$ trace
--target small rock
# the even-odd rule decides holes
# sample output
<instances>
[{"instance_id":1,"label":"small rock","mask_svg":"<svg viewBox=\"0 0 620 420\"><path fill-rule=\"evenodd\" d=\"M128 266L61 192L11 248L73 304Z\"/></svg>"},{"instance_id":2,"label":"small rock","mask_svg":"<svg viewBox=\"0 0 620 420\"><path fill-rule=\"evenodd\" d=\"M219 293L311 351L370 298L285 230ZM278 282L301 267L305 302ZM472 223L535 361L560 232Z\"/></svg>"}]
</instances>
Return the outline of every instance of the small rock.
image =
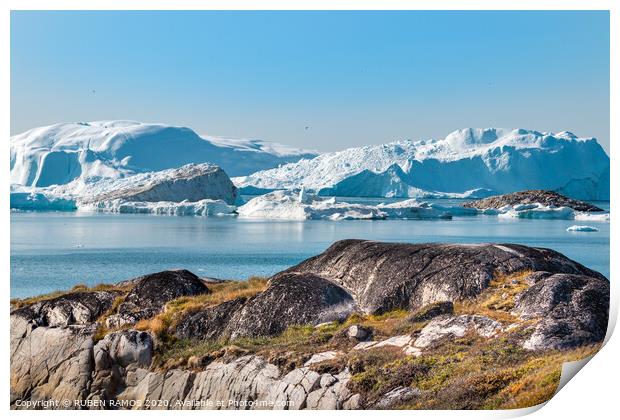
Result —
<instances>
[{"instance_id":1,"label":"small rock","mask_svg":"<svg viewBox=\"0 0 620 420\"><path fill-rule=\"evenodd\" d=\"M389 409L407 402L416 397L420 396L421 392L419 389L400 386L390 391L383 396L376 404L374 408L379 409Z\"/></svg>"},{"instance_id":2,"label":"small rock","mask_svg":"<svg viewBox=\"0 0 620 420\"><path fill-rule=\"evenodd\" d=\"M312 356L309 360L304 363L304 366L309 366L313 364L318 363L325 361L334 359L342 355L343 353L339 351L327 351L325 352L319 353L312 355Z\"/></svg>"},{"instance_id":3,"label":"small rock","mask_svg":"<svg viewBox=\"0 0 620 420\"><path fill-rule=\"evenodd\" d=\"M371 333L370 329L357 325L353 325L349 327L347 331L347 335L352 338L359 340L363 340L369 337Z\"/></svg>"}]
</instances>

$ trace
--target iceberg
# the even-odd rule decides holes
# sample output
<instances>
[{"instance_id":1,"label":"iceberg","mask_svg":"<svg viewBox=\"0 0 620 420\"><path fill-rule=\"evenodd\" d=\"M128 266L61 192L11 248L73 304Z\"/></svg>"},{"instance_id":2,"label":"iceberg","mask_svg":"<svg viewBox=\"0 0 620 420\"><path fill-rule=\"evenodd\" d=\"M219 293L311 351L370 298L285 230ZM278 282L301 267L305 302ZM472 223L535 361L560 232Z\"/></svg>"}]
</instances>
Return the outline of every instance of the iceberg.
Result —
<instances>
[{"instance_id":1,"label":"iceberg","mask_svg":"<svg viewBox=\"0 0 620 420\"><path fill-rule=\"evenodd\" d=\"M276 167L283 164L317 156L314 152L259 140L235 139L201 136L189 128L158 124L150 124L131 121L98 121L94 122L63 123L36 128L10 138L10 169L11 183L25 186L42 187L67 184L77 179L109 178L117 179L144 172L153 172L180 167L192 163L211 163L221 167L229 176L247 175L257 171Z\"/></svg>"},{"instance_id":2,"label":"iceberg","mask_svg":"<svg viewBox=\"0 0 620 420\"><path fill-rule=\"evenodd\" d=\"M188 201L197 201L205 199L221 200L233 205L237 199L237 193L236 188L224 171L217 166L209 164L188 164L179 168L139 174L125 178L117 179L108 178L90 183L82 180L76 181L53 190L58 194L79 193L80 197L79 201L83 204L87 204L91 202L119 200L137 202L144 201L148 202L167 201L175 202Z\"/></svg>"},{"instance_id":3,"label":"iceberg","mask_svg":"<svg viewBox=\"0 0 620 420\"><path fill-rule=\"evenodd\" d=\"M308 193L304 188L298 191L292 190L279 190L252 199L237 209L238 217L247 218L296 220L367 220L390 219L451 219L452 215L443 209L439 209L428 203L421 203L414 200L408 200L390 204L369 205L363 204L340 202L334 197L327 198Z\"/></svg>"},{"instance_id":4,"label":"iceberg","mask_svg":"<svg viewBox=\"0 0 620 420\"><path fill-rule=\"evenodd\" d=\"M609 213L603 212L599 212L593 213L578 211L566 206L559 206L545 205L541 203L527 203L529 204L507 205L498 209L491 208L479 210L480 214L492 215L496 215L501 218L538 219L582 220L585 221L609 222L610 218Z\"/></svg>"},{"instance_id":5,"label":"iceberg","mask_svg":"<svg viewBox=\"0 0 620 420\"><path fill-rule=\"evenodd\" d=\"M509 218L534 219L574 219L575 211L568 207L560 207L546 206L539 203L534 203L532 204L527 204L502 207L499 211L498 217Z\"/></svg>"},{"instance_id":6,"label":"iceberg","mask_svg":"<svg viewBox=\"0 0 620 420\"><path fill-rule=\"evenodd\" d=\"M234 215L236 208L222 200L215 200L205 199L194 202L186 200L179 202L164 201L154 202L124 201L120 199L95 202L88 204L79 204L78 211L93 212L130 213L144 214L171 215L215 216Z\"/></svg>"},{"instance_id":7,"label":"iceberg","mask_svg":"<svg viewBox=\"0 0 620 420\"><path fill-rule=\"evenodd\" d=\"M425 198L454 195L477 198L523 190L540 189L556 191L578 199L609 200L609 157L594 138L580 138L569 132L554 133L520 129L469 129L457 130L442 139L399 141L381 145L352 148L343 151L323 154L311 159L304 159L244 176L234 177L233 181L242 193L253 191L269 191L304 187L320 196L409 197Z\"/></svg>"},{"instance_id":8,"label":"iceberg","mask_svg":"<svg viewBox=\"0 0 620 420\"><path fill-rule=\"evenodd\" d=\"M566 229L569 232L597 232L599 229L595 227L583 225L573 225Z\"/></svg>"},{"instance_id":9,"label":"iceberg","mask_svg":"<svg viewBox=\"0 0 620 420\"><path fill-rule=\"evenodd\" d=\"M68 198L58 197L40 192L28 191L18 191L10 191L10 208L16 210L41 211L75 211L77 207L75 200Z\"/></svg>"},{"instance_id":10,"label":"iceberg","mask_svg":"<svg viewBox=\"0 0 620 420\"><path fill-rule=\"evenodd\" d=\"M610 222L610 213L594 213L576 212L574 219L581 221L604 222Z\"/></svg>"},{"instance_id":11,"label":"iceberg","mask_svg":"<svg viewBox=\"0 0 620 420\"><path fill-rule=\"evenodd\" d=\"M143 173L119 179L106 178L100 179L79 179L65 185L41 188L17 186L11 186L11 208L22 210L39 210L90 211L128 213L143 213L185 215L201 215L232 214L236 211L234 205L239 201L235 187L221 168L208 164L189 164L182 167L156 172Z\"/></svg>"}]
</instances>

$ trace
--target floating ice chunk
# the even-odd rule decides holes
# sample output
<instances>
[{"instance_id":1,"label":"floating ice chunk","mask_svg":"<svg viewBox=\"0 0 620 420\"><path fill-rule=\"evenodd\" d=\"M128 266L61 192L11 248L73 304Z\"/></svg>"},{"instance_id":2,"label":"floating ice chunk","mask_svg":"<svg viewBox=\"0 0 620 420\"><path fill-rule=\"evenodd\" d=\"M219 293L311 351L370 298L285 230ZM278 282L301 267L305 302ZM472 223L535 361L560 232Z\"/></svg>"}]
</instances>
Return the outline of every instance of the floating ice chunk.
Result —
<instances>
[{"instance_id":1,"label":"floating ice chunk","mask_svg":"<svg viewBox=\"0 0 620 420\"><path fill-rule=\"evenodd\" d=\"M510 206L501 208L498 217L507 218L538 219L563 219L567 220L574 219L575 214L574 210L568 207L557 207L545 206L538 203L533 204Z\"/></svg>"},{"instance_id":2,"label":"floating ice chunk","mask_svg":"<svg viewBox=\"0 0 620 420\"><path fill-rule=\"evenodd\" d=\"M11 191L10 196L10 208L20 210L54 211L72 211L76 210L76 204L75 200L69 198L57 197L44 193L38 192Z\"/></svg>"},{"instance_id":3,"label":"floating ice chunk","mask_svg":"<svg viewBox=\"0 0 620 420\"><path fill-rule=\"evenodd\" d=\"M597 232L599 229L595 227L583 225L573 225L566 229L569 232Z\"/></svg>"},{"instance_id":4,"label":"floating ice chunk","mask_svg":"<svg viewBox=\"0 0 620 420\"><path fill-rule=\"evenodd\" d=\"M95 203L79 205L79 211L85 211L123 213L158 214L161 215L184 215L207 216L213 216L230 215L235 213L235 207L227 204L224 200L215 200L206 199L194 202L187 201L177 202L164 201L154 202L131 202L119 200L100 201Z\"/></svg>"},{"instance_id":5,"label":"floating ice chunk","mask_svg":"<svg viewBox=\"0 0 620 420\"><path fill-rule=\"evenodd\" d=\"M237 209L240 217L267 219L304 220L312 219L317 220L364 220L387 219L448 219L452 217L450 213L442 209L438 209L427 203L421 203L414 200L410 200L389 204L371 205L342 202L338 202L334 197L324 198L305 192L303 194L292 190L282 190L266 194L252 199Z\"/></svg>"},{"instance_id":6,"label":"floating ice chunk","mask_svg":"<svg viewBox=\"0 0 620 420\"><path fill-rule=\"evenodd\" d=\"M574 219L576 220L583 221L606 222L610 222L610 213L605 212L604 214L599 212L595 213L576 212Z\"/></svg>"}]
</instances>

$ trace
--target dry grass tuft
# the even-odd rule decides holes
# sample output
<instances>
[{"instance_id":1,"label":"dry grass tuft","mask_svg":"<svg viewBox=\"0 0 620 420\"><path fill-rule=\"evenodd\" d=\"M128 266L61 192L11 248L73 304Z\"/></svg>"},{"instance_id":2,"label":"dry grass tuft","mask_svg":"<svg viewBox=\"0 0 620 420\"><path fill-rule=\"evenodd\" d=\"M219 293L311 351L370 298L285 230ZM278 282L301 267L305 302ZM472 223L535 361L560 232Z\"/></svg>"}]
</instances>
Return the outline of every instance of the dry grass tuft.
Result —
<instances>
[{"instance_id":1,"label":"dry grass tuft","mask_svg":"<svg viewBox=\"0 0 620 420\"><path fill-rule=\"evenodd\" d=\"M530 286L526 279L532 274L531 270L508 274L498 274L490 283L488 288L475 299L468 300L455 303L454 312L460 314L476 314L486 316L506 324L508 324L518 321L518 318L510 313L515 305L516 297Z\"/></svg>"}]
</instances>

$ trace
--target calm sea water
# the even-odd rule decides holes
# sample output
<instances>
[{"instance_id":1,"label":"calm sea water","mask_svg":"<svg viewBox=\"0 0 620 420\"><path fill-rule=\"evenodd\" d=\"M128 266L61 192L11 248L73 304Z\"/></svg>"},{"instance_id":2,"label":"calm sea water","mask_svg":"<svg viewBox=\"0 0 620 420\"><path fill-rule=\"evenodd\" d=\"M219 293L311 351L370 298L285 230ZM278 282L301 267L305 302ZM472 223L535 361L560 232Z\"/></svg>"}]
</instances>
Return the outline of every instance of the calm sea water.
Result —
<instances>
[{"instance_id":1,"label":"calm sea water","mask_svg":"<svg viewBox=\"0 0 620 420\"><path fill-rule=\"evenodd\" d=\"M38 212L36 213L11 213L11 297L22 297L69 288L78 283L92 285L104 282L114 282L165 269L186 268L200 276L242 280L253 275L270 275L321 252L337 239L356 238L400 242L449 242L460 243L509 242L555 249L589 267L609 276L609 223L581 222L558 220L508 220L490 216L462 217L447 221L406 221L402 220L380 221L257 221L237 219L233 217L194 217ZM566 228L574 224L596 225L600 232L588 233L566 232Z\"/></svg>"}]
</instances>

